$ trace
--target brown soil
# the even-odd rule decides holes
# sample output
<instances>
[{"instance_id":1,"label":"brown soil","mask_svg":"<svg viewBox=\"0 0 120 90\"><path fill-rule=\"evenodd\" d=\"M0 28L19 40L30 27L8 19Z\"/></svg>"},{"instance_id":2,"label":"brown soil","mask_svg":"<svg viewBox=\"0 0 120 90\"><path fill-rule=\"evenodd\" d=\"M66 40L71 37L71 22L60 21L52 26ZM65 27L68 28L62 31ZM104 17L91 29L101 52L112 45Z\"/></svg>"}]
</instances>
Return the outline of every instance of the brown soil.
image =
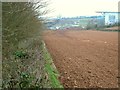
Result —
<instances>
[{"instance_id":1,"label":"brown soil","mask_svg":"<svg viewBox=\"0 0 120 90\"><path fill-rule=\"evenodd\" d=\"M64 86L65 88L70 87L89 88L99 88L97 87L104 88L114 88L118 87L118 78L117 80L118 72L118 34L117 32L113 32L93 31L92 30L86 31L73 31L69 30L71 31L48 31L44 32L44 40L51 55L53 59L54 63L56 67L60 73L60 75L59 79Z\"/></svg>"}]
</instances>

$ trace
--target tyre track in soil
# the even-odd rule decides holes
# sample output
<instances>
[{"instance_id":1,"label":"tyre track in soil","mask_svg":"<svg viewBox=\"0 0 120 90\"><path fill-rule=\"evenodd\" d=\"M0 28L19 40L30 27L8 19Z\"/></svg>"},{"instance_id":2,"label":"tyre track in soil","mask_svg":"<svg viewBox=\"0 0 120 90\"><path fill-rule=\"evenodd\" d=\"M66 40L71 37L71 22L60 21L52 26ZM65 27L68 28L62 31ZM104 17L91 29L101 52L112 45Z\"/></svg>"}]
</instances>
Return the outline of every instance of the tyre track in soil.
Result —
<instances>
[{"instance_id":1,"label":"tyre track in soil","mask_svg":"<svg viewBox=\"0 0 120 90\"><path fill-rule=\"evenodd\" d=\"M114 88L118 87L118 82L117 78L118 74L118 37L118 33L114 32L110 32L92 31L74 31L70 30L72 31L45 31L43 35L43 38L50 53L53 59L55 65L60 73L60 75L59 79L64 86L66 88L70 87L83 88L99 88L97 87L104 88Z\"/></svg>"}]
</instances>

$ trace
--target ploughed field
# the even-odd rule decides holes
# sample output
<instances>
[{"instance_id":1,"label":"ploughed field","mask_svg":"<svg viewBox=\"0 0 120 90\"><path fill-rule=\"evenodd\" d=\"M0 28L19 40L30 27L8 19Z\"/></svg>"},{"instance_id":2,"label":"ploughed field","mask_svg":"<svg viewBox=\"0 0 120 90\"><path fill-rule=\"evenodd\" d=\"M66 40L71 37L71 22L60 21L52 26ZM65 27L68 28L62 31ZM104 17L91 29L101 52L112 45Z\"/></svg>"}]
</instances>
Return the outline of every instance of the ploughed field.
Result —
<instances>
[{"instance_id":1,"label":"ploughed field","mask_svg":"<svg viewBox=\"0 0 120 90\"><path fill-rule=\"evenodd\" d=\"M118 86L118 41L118 32L114 32L94 31L90 30L84 31L78 31L76 30L50 31L49 30L44 32L43 37L44 40L48 50L50 53L53 59L55 65L60 74L59 80L63 85L66 89L68 87L85 88L117 88Z\"/></svg>"}]
</instances>

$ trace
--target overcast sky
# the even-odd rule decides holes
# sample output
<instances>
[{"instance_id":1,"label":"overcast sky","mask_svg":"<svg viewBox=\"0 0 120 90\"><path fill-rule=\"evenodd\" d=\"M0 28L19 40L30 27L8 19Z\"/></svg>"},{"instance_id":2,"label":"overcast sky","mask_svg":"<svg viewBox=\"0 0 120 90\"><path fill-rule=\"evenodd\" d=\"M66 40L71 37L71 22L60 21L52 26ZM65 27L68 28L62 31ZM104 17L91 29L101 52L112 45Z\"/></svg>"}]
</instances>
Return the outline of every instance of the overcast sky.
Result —
<instances>
[{"instance_id":1,"label":"overcast sky","mask_svg":"<svg viewBox=\"0 0 120 90\"><path fill-rule=\"evenodd\" d=\"M55 17L60 15L64 17L72 17L76 16L89 15L96 15L96 13L94 12L99 11L118 11L118 3L120 0L51 0L51 2L50 6L49 6L52 11L48 16L52 16Z\"/></svg>"}]
</instances>

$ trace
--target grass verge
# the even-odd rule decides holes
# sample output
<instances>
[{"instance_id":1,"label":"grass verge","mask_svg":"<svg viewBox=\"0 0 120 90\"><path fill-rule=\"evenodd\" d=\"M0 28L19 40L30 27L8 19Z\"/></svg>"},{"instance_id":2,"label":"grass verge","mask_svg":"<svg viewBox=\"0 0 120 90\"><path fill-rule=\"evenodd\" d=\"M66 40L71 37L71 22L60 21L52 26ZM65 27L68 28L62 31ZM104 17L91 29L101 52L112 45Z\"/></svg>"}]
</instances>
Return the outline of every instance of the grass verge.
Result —
<instances>
[{"instance_id":1,"label":"grass verge","mask_svg":"<svg viewBox=\"0 0 120 90\"><path fill-rule=\"evenodd\" d=\"M41 46L43 53L43 59L44 59L46 63L45 64L45 70L47 71L48 77L50 81L51 87L54 88L59 88L63 89L63 87L59 81L58 78L59 74L54 64L53 65L53 61L51 57L51 56L46 48L44 41L42 41L42 45Z\"/></svg>"}]
</instances>

